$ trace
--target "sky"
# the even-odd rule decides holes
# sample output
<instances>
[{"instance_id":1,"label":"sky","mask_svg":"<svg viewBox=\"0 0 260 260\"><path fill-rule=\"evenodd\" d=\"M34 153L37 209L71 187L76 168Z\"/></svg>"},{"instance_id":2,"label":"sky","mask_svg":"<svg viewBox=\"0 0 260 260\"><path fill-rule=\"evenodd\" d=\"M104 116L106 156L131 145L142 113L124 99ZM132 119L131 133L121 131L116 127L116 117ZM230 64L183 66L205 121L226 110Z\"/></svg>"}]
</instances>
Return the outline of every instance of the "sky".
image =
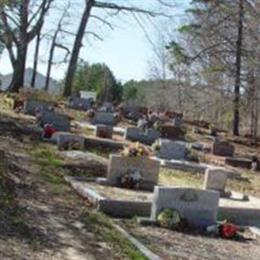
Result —
<instances>
[{"instance_id":1,"label":"sky","mask_svg":"<svg viewBox=\"0 0 260 260\"><path fill-rule=\"evenodd\" d=\"M149 34L152 41L156 42L156 38L161 32L160 26L166 24L173 28L176 27L183 14L184 6L189 1L183 0L167 0L170 2L177 3L178 7L171 8L165 7L158 9L157 0L111 0L118 4L127 2L137 6L158 12L162 12L174 15L174 18L160 17L149 19L144 16L138 17L143 21L144 28L140 27L132 15L118 15L108 19L113 25L114 29L112 30L103 24L94 19L90 20L89 26L87 30L96 32L104 39L101 41L93 38L93 36L87 34L80 53L80 58L90 63L94 63L98 62L105 63L110 67L117 79L123 82L132 79L139 80L147 78L149 73L149 64L153 56L151 43L147 40L146 33ZM46 74L46 62L48 59L48 54L49 42L44 41L41 47L40 60L38 71L43 74ZM0 58L0 73L5 74L12 73L12 68L9 61L8 55L5 51ZM76 32L80 16L79 8L74 6L71 10L73 23L69 25L70 31ZM52 78L57 79L62 79L66 71L67 65L56 65L52 72ZM27 67L32 67L34 48L34 42L32 42L28 52L27 63ZM46 25L46 31L51 31L53 25L58 18L58 14L48 17L49 24ZM104 17L108 14L95 9L94 14ZM56 59L61 59L62 53L58 51L56 54ZM73 39L66 41L70 45Z\"/></svg>"}]
</instances>

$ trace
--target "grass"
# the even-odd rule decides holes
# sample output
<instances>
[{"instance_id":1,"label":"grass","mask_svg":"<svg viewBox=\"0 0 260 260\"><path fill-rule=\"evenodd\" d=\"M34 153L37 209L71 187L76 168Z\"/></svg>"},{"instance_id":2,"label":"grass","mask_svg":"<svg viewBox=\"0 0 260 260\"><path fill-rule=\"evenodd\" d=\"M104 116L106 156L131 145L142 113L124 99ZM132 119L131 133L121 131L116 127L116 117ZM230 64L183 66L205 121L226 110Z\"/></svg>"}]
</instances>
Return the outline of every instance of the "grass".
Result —
<instances>
[{"instance_id":1,"label":"grass","mask_svg":"<svg viewBox=\"0 0 260 260\"><path fill-rule=\"evenodd\" d=\"M166 186L174 186L187 187L202 188L204 180L204 174L194 174L186 172L175 170L162 169L159 176L159 183ZM241 179L228 179L227 182L226 189L231 191L235 191L250 195L256 196L260 196L260 176L255 173L251 171L246 170L241 173Z\"/></svg>"},{"instance_id":2,"label":"grass","mask_svg":"<svg viewBox=\"0 0 260 260\"><path fill-rule=\"evenodd\" d=\"M203 184L203 175L201 174L190 173L176 170L162 169L161 169L159 177L159 184L167 186L176 186L185 187L189 186L190 187L201 188Z\"/></svg>"},{"instance_id":3,"label":"grass","mask_svg":"<svg viewBox=\"0 0 260 260\"><path fill-rule=\"evenodd\" d=\"M101 239L107 241L115 250L116 251L122 252L122 254L130 259L135 260L146 260L147 258L143 255L141 253L132 243L122 236L123 235L116 230L115 230L110 219L105 215L101 213L95 212L97 213L92 213L84 217L84 222L87 228Z\"/></svg>"},{"instance_id":4,"label":"grass","mask_svg":"<svg viewBox=\"0 0 260 260\"><path fill-rule=\"evenodd\" d=\"M94 212L86 210L82 220L84 223L86 228L95 234L101 241L105 241L111 245L115 250L129 259L136 260L143 260L148 259L143 256L137 248L136 248L116 230L112 227L112 221L108 217L101 213ZM31 155L32 155L35 161L40 167L39 171L39 175L41 178L48 186L51 190L53 195L62 195L63 200L68 202L72 200L71 193L67 193L69 189L62 177L64 169L62 167L62 161L57 158L54 150L52 146L48 145L42 145L40 144L31 151Z\"/></svg>"}]
</instances>

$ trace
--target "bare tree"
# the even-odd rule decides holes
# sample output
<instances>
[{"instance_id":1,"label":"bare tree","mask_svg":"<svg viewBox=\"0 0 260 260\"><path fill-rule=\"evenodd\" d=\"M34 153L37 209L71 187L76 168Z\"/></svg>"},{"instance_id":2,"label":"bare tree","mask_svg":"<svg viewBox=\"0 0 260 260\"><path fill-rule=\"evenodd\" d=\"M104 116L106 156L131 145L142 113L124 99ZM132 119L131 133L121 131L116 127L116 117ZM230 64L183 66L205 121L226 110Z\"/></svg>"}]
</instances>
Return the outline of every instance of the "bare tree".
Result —
<instances>
[{"instance_id":1,"label":"bare tree","mask_svg":"<svg viewBox=\"0 0 260 260\"><path fill-rule=\"evenodd\" d=\"M47 0L37 1L29 0L17 1L11 0L5 5L0 7L0 20L2 29L0 32L0 37L3 41L8 52L13 68L13 78L9 88L10 91L17 92L24 84L24 75L26 63L27 52L29 43L37 36L43 25L45 17L49 9L51 4L54 0Z\"/></svg>"},{"instance_id":2,"label":"bare tree","mask_svg":"<svg viewBox=\"0 0 260 260\"><path fill-rule=\"evenodd\" d=\"M128 6L118 5L114 3L106 2L101 2L93 0L85 0L85 5L81 20L79 26L78 31L76 35L72 51L71 53L71 57L66 75L63 96L70 96L72 91L72 85L77 65L79 55L81 47L82 47L82 43L87 26L89 19L91 16L91 12L93 8L98 8L110 10L115 10L117 14L121 12L139 13L146 14L152 16L160 15L158 13L147 10L142 9L134 6ZM101 17L100 20L104 20Z\"/></svg>"}]
</instances>

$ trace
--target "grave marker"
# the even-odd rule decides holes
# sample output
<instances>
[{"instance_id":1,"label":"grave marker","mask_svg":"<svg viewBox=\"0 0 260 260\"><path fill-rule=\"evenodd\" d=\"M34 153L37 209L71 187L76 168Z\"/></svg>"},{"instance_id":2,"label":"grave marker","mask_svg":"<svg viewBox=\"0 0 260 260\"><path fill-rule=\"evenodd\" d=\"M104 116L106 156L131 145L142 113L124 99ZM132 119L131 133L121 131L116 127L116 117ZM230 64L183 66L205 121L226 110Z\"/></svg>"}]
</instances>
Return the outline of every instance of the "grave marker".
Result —
<instances>
[{"instance_id":1,"label":"grave marker","mask_svg":"<svg viewBox=\"0 0 260 260\"><path fill-rule=\"evenodd\" d=\"M160 164L158 161L150 159L149 157L130 157L111 154L109 160L108 171L107 178L109 183L113 185L117 185L118 179L122 177L126 174L131 171L139 171L140 175L141 175L142 179L140 183L140 189L148 190L152 190L157 183L160 166Z\"/></svg>"},{"instance_id":2,"label":"grave marker","mask_svg":"<svg viewBox=\"0 0 260 260\"><path fill-rule=\"evenodd\" d=\"M101 138L105 138L112 139L113 133L113 127L108 125L97 125L96 128L95 132L95 136Z\"/></svg>"},{"instance_id":3,"label":"grave marker","mask_svg":"<svg viewBox=\"0 0 260 260\"><path fill-rule=\"evenodd\" d=\"M27 99L24 103L24 108L25 114L32 115L32 116L36 116L36 112L39 111L43 112L48 111L49 108L53 107L53 104L50 102L44 101L33 99Z\"/></svg>"},{"instance_id":4,"label":"grave marker","mask_svg":"<svg viewBox=\"0 0 260 260\"><path fill-rule=\"evenodd\" d=\"M215 141L213 144L213 148L212 150L214 155L222 156L227 157L233 157L235 149L235 147L227 142L223 142Z\"/></svg>"},{"instance_id":5,"label":"grave marker","mask_svg":"<svg viewBox=\"0 0 260 260\"><path fill-rule=\"evenodd\" d=\"M77 97L71 97L69 100L69 107L73 109L82 110L86 111L92 108L92 100L90 99L81 98Z\"/></svg>"},{"instance_id":6,"label":"grave marker","mask_svg":"<svg viewBox=\"0 0 260 260\"><path fill-rule=\"evenodd\" d=\"M94 117L92 121L93 124L98 125L96 124L107 125L114 126L116 123L116 119L115 121L114 115L113 113L105 112L96 112Z\"/></svg>"},{"instance_id":7,"label":"grave marker","mask_svg":"<svg viewBox=\"0 0 260 260\"><path fill-rule=\"evenodd\" d=\"M56 129L59 131L65 132L69 132L70 130L70 120L68 116L63 114L52 112L45 112L40 116L39 120L39 124L42 128L45 124L50 124Z\"/></svg>"},{"instance_id":8,"label":"grave marker","mask_svg":"<svg viewBox=\"0 0 260 260\"><path fill-rule=\"evenodd\" d=\"M57 142L58 148L60 150L83 150L85 146L85 138L82 136L74 134L60 132L56 132L58 133L55 133L53 139L54 137Z\"/></svg>"},{"instance_id":9,"label":"grave marker","mask_svg":"<svg viewBox=\"0 0 260 260\"><path fill-rule=\"evenodd\" d=\"M175 125L162 125L160 130L161 134L162 137L165 138L175 140L183 140L184 138L184 130L183 132L182 128L174 126Z\"/></svg>"},{"instance_id":10,"label":"grave marker","mask_svg":"<svg viewBox=\"0 0 260 260\"><path fill-rule=\"evenodd\" d=\"M215 224L217 218L219 198L219 193L214 191L208 191L190 188L180 188L164 187L156 186L154 190L154 195L152 204L151 219L154 221L156 221L158 215L162 210L167 209L174 209L178 211L183 218L187 219L190 224L196 226L206 226L210 225Z\"/></svg>"},{"instance_id":11,"label":"grave marker","mask_svg":"<svg viewBox=\"0 0 260 260\"><path fill-rule=\"evenodd\" d=\"M125 139L128 140L135 142L140 142L144 144L151 145L160 137L160 133L157 131L153 129L148 129L144 131L143 131L140 129L134 127L130 127L126 129L125 135Z\"/></svg>"},{"instance_id":12,"label":"grave marker","mask_svg":"<svg viewBox=\"0 0 260 260\"><path fill-rule=\"evenodd\" d=\"M172 160L170 159L179 160L184 160L186 156L188 151L187 147L187 143L182 141L173 141L165 139L159 139L158 143L159 147L160 147L158 153L157 151L157 156L162 159L163 159Z\"/></svg>"},{"instance_id":13,"label":"grave marker","mask_svg":"<svg viewBox=\"0 0 260 260\"><path fill-rule=\"evenodd\" d=\"M205 190L213 190L217 191L222 195L220 196L225 196L225 188L228 175L228 174L224 169L220 168L208 168L206 171L204 181L204 185L203 185Z\"/></svg>"}]
</instances>

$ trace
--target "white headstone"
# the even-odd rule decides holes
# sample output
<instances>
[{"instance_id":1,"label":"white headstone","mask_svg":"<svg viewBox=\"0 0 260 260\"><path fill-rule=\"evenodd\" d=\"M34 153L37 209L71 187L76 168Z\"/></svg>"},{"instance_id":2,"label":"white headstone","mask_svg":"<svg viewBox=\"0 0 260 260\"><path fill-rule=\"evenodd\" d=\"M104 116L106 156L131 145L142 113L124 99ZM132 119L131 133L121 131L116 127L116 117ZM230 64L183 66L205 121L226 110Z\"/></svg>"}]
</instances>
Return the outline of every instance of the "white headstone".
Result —
<instances>
[{"instance_id":1,"label":"white headstone","mask_svg":"<svg viewBox=\"0 0 260 260\"><path fill-rule=\"evenodd\" d=\"M215 191L208 191L190 188L180 188L164 187L156 186L154 190L154 195L152 205L151 219L156 220L158 215L162 210L167 209L174 209L178 211L183 218L187 219L190 224L197 226L205 226L214 224L216 222L217 218L219 199L219 193Z\"/></svg>"}]
</instances>

